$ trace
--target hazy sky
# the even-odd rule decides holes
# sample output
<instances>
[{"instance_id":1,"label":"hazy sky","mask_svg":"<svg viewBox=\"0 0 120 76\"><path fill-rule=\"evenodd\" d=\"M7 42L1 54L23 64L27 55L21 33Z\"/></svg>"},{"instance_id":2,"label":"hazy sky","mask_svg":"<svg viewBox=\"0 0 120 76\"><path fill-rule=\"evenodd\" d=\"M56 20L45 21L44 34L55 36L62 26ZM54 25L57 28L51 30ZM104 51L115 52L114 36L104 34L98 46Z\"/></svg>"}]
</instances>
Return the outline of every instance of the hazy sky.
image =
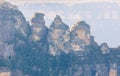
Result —
<instances>
[{"instance_id":1,"label":"hazy sky","mask_svg":"<svg viewBox=\"0 0 120 76\"><path fill-rule=\"evenodd\" d=\"M109 46L114 47L118 47L116 46L120 45L120 1L118 0L59 0L61 1L55 0L21 0L7 0L14 4L18 5L18 8L22 11L25 16L27 20L30 20L31 18L35 12L41 12L45 14L46 25L49 26L53 20L55 16L56 15L60 15L63 19L63 21L71 27L74 26L72 25L78 21L83 20L87 22L91 27L91 33L94 37L95 35L95 39L100 45L103 42L107 42Z\"/></svg>"},{"instance_id":2,"label":"hazy sky","mask_svg":"<svg viewBox=\"0 0 120 76\"><path fill-rule=\"evenodd\" d=\"M93 2L114 2L119 4L120 2L119 0L59 0L61 1L57 0L6 0L8 1L16 3L80 3Z\"/></svg>"}]
</instances>

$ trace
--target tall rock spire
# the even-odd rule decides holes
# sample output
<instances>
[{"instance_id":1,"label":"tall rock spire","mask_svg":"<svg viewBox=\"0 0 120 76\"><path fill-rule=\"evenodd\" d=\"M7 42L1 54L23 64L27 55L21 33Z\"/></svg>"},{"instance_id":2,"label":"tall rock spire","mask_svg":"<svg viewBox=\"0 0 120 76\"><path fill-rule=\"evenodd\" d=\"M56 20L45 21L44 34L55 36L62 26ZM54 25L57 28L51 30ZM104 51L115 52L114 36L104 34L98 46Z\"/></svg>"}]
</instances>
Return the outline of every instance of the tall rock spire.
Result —
<instances>
[{"instance_id":1,"label":"tall rock spire","mask_svg":"<svg viewBox=\"0 0 120 76\"><path fill-rule=\"evenodd\" d=\"M33 17L31 21L32 23L31 30L32 28L32 40L35 41L40 41L45 38L46 34L47 35L46 33L47 31L47 27L45 25L44 14L42 13L35 13L35 16Z\"/></svg>"},{"instance_id":2,"label":"tall rock spire","mask_svg":"<svg viewBox=\"0 0 120 76\"><path fill-rule=\"evenodd\" d=\"M64 49L64 45L68 40L69 42L70 37L69 36L70 31L68 26L64 23L62 21L61 17L57 15L56 16L53 22L50 26L49 32L48 35L49 48L49 52L53 55L57 55L61 53L59 52L64 52L66 53L69 52Z\"/></svg>"},{"instance_id":3,"label":"tall rock spire","mask_svg":"<svg viewBox=\"0 0 120 76\"><path fill-rule=\"evenodd\" d=\"M47 42L47 37L48 29L45 25L44 14L42 13L35 13L35 15L32 19L31 22L32 24L31 29L32 35L31 33L30 39L33 43L34 45L35 43L35 47L41 48L43 50L42 48L44 48L44 52L46 50L48 45Z\"/></svg>"},{"instance_id":4,"label":"tall rock spire","mask_svg":"<svg viewBox=\"0 0 120 76\"><path fill-rule=\"evenodd\" d=\"M87 25L85 21L81 21L77 23L73 28L71 32L71 43L72 51L84 51L86 47L86 46L90 45L90 26L88 24Z\"/></svg>"}]
</instances>

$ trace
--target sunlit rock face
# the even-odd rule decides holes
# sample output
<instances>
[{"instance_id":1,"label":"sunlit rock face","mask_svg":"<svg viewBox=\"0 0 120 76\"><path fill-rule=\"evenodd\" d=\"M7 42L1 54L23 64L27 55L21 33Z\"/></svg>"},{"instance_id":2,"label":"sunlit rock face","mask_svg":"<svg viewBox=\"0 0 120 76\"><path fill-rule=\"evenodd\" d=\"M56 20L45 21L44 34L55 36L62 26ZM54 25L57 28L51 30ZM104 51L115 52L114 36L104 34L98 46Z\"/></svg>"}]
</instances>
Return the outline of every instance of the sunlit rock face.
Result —
<instances>
[{"instance_id":1,"label":"sunlit rock face","mask_svg":"<svg viewBox=\"0 0 120 76\"><path fill-rule=\"evenodd\" d=\"M56 16L53 23L50 25L48 36L49 48L49 52L53 55L57 55L61 52L64 51L62 52L68 53L68 51L63 49L65 49L65 48L64 44L69 41L70 37L69 36L70 30L68 26L64 23L63 23L61 18L59 17L61 16L56 15Z\"/></svg>"},{"instance_id":2,"label":"sunlit rock face","mask_svg":"<svg viewBox=\"0 0 120 76\"><path fill-rule=\"evenodd\" d=\"M108 46L107 43L104 43L100 45L100 47L102 54L107 54L111 51L110 50Z\"/></svg>"},{"instance_id":3,"label":"sunlit rock face","mask_svg":"<svg viewBox=\"0 0 120 76\"><path fill-rule=\"evenodd\" d=\"M111 63L110 65L110 69L109 76L118 76L117 73L117 66L118 68L117 63Z\"/></svg>"},{"instance_id":4,"label":"sunlit rock face","mask_svg":"<svg viewBox=\"0 0 120 76\"><path fill-rule=\"evenodd\" d=\"M28 32L28 27L26 23L26 21L22 13L18 10L16 6L12 5L8 2L2 1L0 4L0 52L2 52L2 56L6 58L12 56L14 53L14 43L20 40L20 37L22 41L23 40L26 38L29 31Z\"/></svg>"},{"instance_id":5,"label":"sunlit rock face","mask_svg":"<svg viewBox=\"0 0 120 76\"><path fill-rule=\"evenodd\" d=\"M11 76L11 72L9 68L5 67L0 67L0 76Z\"/></svg>"},{"instance_id":6,"label":"sunlit rock face","mask_svg":"<svg viewBox=\"0 0 120 76\"><path fill-rule=\"evenodd\" d=\"M10 72L0 72L0 76L11 76Z\"/></svg>"},{"instance_id":7,"label":"sunlit rock face","mask_svg":"<svg viewBox=\"0 0 120 76\"><path fill-rule=\"evenodd\" d=\"M35 13L35 16L32 18L31 23L32 23L31 30L32 33L30 37L30 41L34 42L32 43L36 45L34 46L38 46L37 47L42 49L43 51L42 47L43 48L47 50L48 46L47 48L48 44L47 43L47 37L48 29L45 25L44 14L42 13Z\"/></svg>"},{"instance_id":8,"label":"sunlit rock face","mask_svg":"<svg viewBox=\"0 0 120 76\"><path fill-rule=\"evenodd\" d=\"M84 51L87 45L90 45L90 26L83 21L81 21L76 24L75 25L72 29L70 37L71 37L70 41L71 39L71 46L73 51Z\"/></svg>"}]
</instances>

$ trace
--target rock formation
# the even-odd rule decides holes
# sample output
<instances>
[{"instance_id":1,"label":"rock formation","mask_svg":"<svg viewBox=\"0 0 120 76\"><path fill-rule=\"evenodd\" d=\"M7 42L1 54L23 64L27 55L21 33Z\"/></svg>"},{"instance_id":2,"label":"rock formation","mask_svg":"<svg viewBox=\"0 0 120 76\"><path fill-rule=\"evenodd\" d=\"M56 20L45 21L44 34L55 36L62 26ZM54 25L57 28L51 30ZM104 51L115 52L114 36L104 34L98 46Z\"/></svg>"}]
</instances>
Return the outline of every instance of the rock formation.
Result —
<instances>
[{"instance_id":1,"label":"rock formation","mask_svg":"<svg viewBox=\"0 0 120 76\"><path fill-rule=\"evenodd\" d=\"M35 13L35 16L32 18L31 23L33 24L29 24L29 23L24 17L22 13L18 10L16 6L10 4L10 3L3 1L5 0L0 0L0 76L5 76L3 75L10 76L120 76L120 47L116 48L111 48L106 44L108 43L104 43L99 46L92 35L90 33L90 27L85 21L81 21L79 22L70 30L68 26L64 23L59 15L56 15L56 16L53 22L48 29L45 25L44 14L40 13Z\"/></svg>"},{"instance_id":2,"label":"rock formation","mask_svg":"<svg viewBox=\"0 0 120 76\"><path fill-rule=\"evenodd\" d=\"M15 45L16 41L23 40L22 37L25 39L25 37L27 37L28 30L27 28L28 26L26 25L26 21L23 15L16 7L17 6L14 6L7 2L2 2L4 3L0 4L0 46L2 47L0 47L2 54L5 58L8 57L9 57L14 54L14 43ZM19 38L21 39L18 39Z\"/></svg>"},{"instance_id":3,"label":"rock formation","mask_svg":"<svg viewBox=\"0 0 120 76\"><path fill-rule=\"evenodd\" d=\"M86 51L87 50L85 50L88 45L90 45L90 26L89 25L84 22L86 21L81 21L77 23L76 23L72 29L71 32L70 36L71 46L71 50L76 52L80 52L78 53L82 52L82 53Z\"/></svg>"},{"instance_id":4,"label":"rock formation","mask_svg":"<svg viewBox=\"0 0 120 76\"><path fill-rule=\"evenodd\" d=\"M68 26L64 23L63 23L61 18L59 17L61 16L56 15L56 16L53 22L50 26L48 34L49 49L50 54L55 55L59 55L61 51L62 52L68 53L67 49L66 51L64 45L64 44L69 41L70 38L69 33L70 35L70 30Z\"/></svg>"},{"instance_id":5,"label":"rock formation","mask_svg":"<svg viewBox=\"0 0 120 76\"><path fill-rule=\"evenodd\" d=\"M45 43L47 43L47 39L48 29L45 25L44 16L44 14L40 13L36 13L34 17L32 18L31 22L32 24L31 29L31 33L32 33L30 37L30 41L34 42L31 44L34 44L34 47L36 47L42 50L44 50L44 52L48 50L48 44ZM42 47L42 48L41 49L41 47Z\"/></svg>"},{"instance_id":6,"label":"rock formation","mask_svg":"<svg viewBox=\"0 0 120 76\"><path fill-rule=\"evenodd\" d=\"M100 45L100 47L102 54L108 54L110 51L108 46L107 43L104 43Z\"/></svg>"}]
</instances>

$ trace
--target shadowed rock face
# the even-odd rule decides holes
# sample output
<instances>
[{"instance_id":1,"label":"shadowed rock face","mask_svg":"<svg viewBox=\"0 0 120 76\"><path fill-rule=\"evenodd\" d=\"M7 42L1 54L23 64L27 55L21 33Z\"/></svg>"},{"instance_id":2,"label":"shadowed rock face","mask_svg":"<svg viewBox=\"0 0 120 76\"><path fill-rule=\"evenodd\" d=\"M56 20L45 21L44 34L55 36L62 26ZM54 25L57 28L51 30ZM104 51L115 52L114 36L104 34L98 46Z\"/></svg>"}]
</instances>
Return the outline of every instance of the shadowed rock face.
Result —
<instances>
[{"instance_id":1,"label":"shadowed rock face","mask_svg":"<svg viewBox=\"0 0 120 76\"><path fill-rule=\"evenodd\" d=\"M98 43L94 40L94 36L90 36L90 44L93 49L98 50L99 48L99 47Z\"/></svg>"},{"instance_id":2,"label":"shadowed rock face","mask_svg":"<svg viewBox=\"0 0 120 76\"><path fill-rule=\"evenodd\" d=\"M116 48L109 48L107 44L105 43L104 43L99 46L96 41L95 41L93 36L90 35L90 27L85 21L81 21L79 22L70 30L68 26L64 23L59 15L56 15L56 16L53 22L48 29L45 25L44 14L40 13L35 13L35 15L32 19L31 21L32 25L31 25L27 22L26 21L22 13L18 10L16 6L14 6L9 3L2 0L0 0L0 52L0 76L6 75L10 76L63 76L119 76L120 74L120 47ZM9 72L6 68L10 69Z\"/></svg>"},{"instance_id":3,"label":"shadowed rock face","mask_svg":"<svg viewBox=\"0 0 120 76\"><path fill-rule=\"evenodd\" d=\"M41 24L41 26L45 26L44 15L43 13L35 13L35 15L32 19L32 21L31 19L32 24L36 24L37 26L37 23L40 27Z\"/></svg>"},{"instance_id":4,"label":"shadowed rock face","mask_svg":"<svg viewBox=\"0 0 120 76\"><path fill-rule=\"evenodd\" d=\"M102 52L102 54L108 54L110 51L108 46L107 43L104 43L100 45L100 48Z\"/></svg>"},{"instance_id":5,"label":"shadowed rock face","mask_svg":"<svg viewBox=\"0 0 120 76\"><path fill-rule=\"evenodd\" d=\"M40 13L36 13L34 17L33 17L31 21L32 23L31 30L32 28L32 40L38 42L36 41L41 41L42 40L46 37L47 33L47 27L45 26L44 15L45 14Z\"/></svg>"},{"instance_id":6,"label":"shadowed rock face","mask_svg":"<svg viewBox=\"0 0 120 76\"><path fill-rule=\"evenodd\" d=\"M32 25L31 27L31 31L30 42L31 40L32 44L35 44L33 46L38 48L44 51L47 51L48 50L48 46L47 42L48 44L47 39L48 29L45 25L44 14L40 13L35 13L35 15L32 19L31 21Z\"/></svg>"}]
</instances>

